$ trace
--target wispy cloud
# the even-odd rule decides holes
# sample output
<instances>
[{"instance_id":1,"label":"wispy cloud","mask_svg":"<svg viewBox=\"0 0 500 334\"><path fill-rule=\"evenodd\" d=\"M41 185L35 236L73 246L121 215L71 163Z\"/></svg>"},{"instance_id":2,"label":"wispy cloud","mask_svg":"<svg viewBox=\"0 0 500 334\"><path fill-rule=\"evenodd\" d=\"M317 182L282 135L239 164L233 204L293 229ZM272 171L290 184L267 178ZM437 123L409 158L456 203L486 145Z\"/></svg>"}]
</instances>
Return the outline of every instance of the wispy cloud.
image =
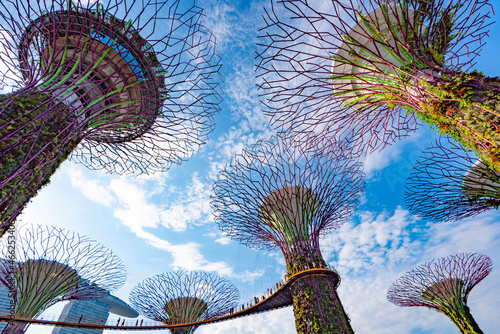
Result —
<instances>
[{"instance_id":1,"label":"wispy cloud","mask_svg":"<svg viewBox=\"0 0 500 334\"><path fill-rule=\"evenodd\" d=\"M377 334L394 333L405 334L429 331L447 333L455 330L453 323L443 315L423 307L402 308L389 303L386 298L387 289L397 278L417 265L437 258L462 252L480 252L492 257L494 262L500 249L500 226L496 222L498 214L492 213L455 223L426 223L410 215L408 211L399 207L393 212L361 212L351 221L321 241L321 247L324 254L337 268L342 279L339 289L339 295L348 313L357 332ZM500 289L494 283L500 276L498 272L494 272L474 289L473 297L469 299L469 305L476 319L485 331L489 328L494 332L499 323L493 324L491 319L495 317L495 307L487 307L482 304L500 303L495 301L500 294Z\"/></svg>"},{"instance_id":2,"label":"wispy cloud","mask_svg":"<svg viewBox=\"0 0 500 334\"><path fill-rule=\"evenodd\" d=\"M169 252L173 259L172 268L178 269L214 271L220 275L234 278L244 281L255 280L264 274L264 270L245 271L241 273L237 273L224 261L210 262L201 251L204 246L200 243L192 242L181 244L175 244L158 236L155 231L159 231L163 228L169 229L179 232L185 231L190 225L200 225L210 220L210 209L209 200L210 190L207 185L201 182L198 176L194 174L186 190L179 195L172 205L165 209L158 205L151 202L150 198L152 194L150 188L154 194L154 187L150 187L147 180L127 177L120 177L112 178L108 184L102 184L96 179L88 178L74 166L67 173L73 187L78 188L86 198L92 201L103 205L111 209L115 217L134 234L155 248ZM224 245L228 243L229 239L219 234L215 242Z\"/></svg>"}]
</instances>

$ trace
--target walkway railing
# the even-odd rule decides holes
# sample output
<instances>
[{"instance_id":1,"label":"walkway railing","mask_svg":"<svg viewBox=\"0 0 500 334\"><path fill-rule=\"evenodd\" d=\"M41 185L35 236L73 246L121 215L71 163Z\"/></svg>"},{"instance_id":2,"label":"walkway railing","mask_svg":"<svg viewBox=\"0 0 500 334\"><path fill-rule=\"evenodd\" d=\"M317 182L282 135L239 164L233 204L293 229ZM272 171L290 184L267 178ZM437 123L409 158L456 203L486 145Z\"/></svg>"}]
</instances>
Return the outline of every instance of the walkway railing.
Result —
<instances>
[{"instance_id":1,"label":"walkway railing","mask_svg":"<svg viewBox=\"0 0 500 334\"><path fill-rule=\"evenodd\" d=\"M253 300L243 303L237 307L232 309L226 314L217 315L205 320L191 323L183 323L177 322L171 319L168 324L157 321L140 319L140 320L127 318L109 319L106 322L101 319L79 316L66 316L51 314L44 314L34 319L30 319L29 317L17 316L13 319L8 309L0 312L0 322L6 322L13 321L54 326L103 329L114 330L155 330L213 323L251 315L284 307L291 306L293 302L292 296L289 288L291 284L302 277L312 275L318 275L329 276L337 280L336 286L338 286L340 279L334 267L328 265L317 263L307 263L296 268L292 271L288 273L274 286L266 291L267 292L253 298Z\"/></svg>"}]
</instances>

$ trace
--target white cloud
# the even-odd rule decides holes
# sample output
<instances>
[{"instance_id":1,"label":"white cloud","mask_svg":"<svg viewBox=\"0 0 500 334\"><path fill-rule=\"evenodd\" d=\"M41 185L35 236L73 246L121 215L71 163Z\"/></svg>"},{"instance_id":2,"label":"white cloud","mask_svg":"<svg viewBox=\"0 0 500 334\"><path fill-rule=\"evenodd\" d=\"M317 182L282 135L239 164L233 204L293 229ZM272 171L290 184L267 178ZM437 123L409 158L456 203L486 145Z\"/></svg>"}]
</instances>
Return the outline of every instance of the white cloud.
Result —
<instances>
[{"instance_id":1,"label":"white cloud","mask_svg":"<svg viewBox=\"0 0 500 334\"><path fill-rule=\"evenodd\" d=\"M199 225L210 220L210 206L209 197L211 190L207 185L201 182L198 176L194 174L185 192L180 194L174 203L167 209L162 209L156 204L149 202L152 192L148 190L155 187L148 187L148 181L124 176L110 179L108 186L101 185L98 180L86 178L79 169L73 168L67 173L73 186L81 190L83 195L90 200L111 208L114 216L134 234L152 246L170 253L173 259L172 266L176 269L198 270L213 271L222 276L232 277L245 281L255 280L264 274L264 270L246 271L237 274L227 263L222 261L214 262L207 260L201 251L204 245L194 242L190 242L183 244L174 244L157 236L157 232L162 226L177 231L184 231L190 224ZM216 242L224 245L229 243L229 239L221 234L216 235Z\"/></svg>"},{"instance_id":2,"label":"white cloud","mask_svg":"<svg viewBox=\"0 0 500 334\"><path fill-rule=\"evenodd\" d=\"M357 214L360 222L356 223L352 220L347 223L321 241L321 249L326 259L335 255L336 259L336 265L341 274L352 274L367 271L376 267L410 259L414 251L412 246L419 241L410 242L408 226L412 224L415 220L408 211L401 208L397 208L391 217L386 211L376 214L369 212L361 212Z\"/></svg>"},{"instance_id":3,"label":"white cloud","mask_svg":"<svg viewBox=\"0 0 500 334\"><path fill-rule=\"evenodd\" d=\"M169 208L162 210L160 214L161 224L167 228L180 232L185 231L189 225L200 225L211 221L210 197L211 193L211 185L206 184L201 181L197 174L194 174L184 193L181 193Z\"/></svg>"},{"instance_id":4,"label":"white cloud","mask_svg":"<svg viewBox=\"0 0 500 334\"><path fill-rule=\"evenodd\" d=\"M425 224L409 214L407 210L398 207L392 214L385 212L380 213L360 212L355 220L351 221L320 242L325 258L333 258L342 280L339 290L339 295L357 333L383 334L388 333L408 334L429 331L444 333L456 331L455 325L442 314L424 307L397 307L386 300L387 289L396 279L419 264L437 258L463 252L480 252L492 257L493 262L499 253L500 227L496 222L499 214L493 213L454 223ZM495 284L500 274L495 271L474 289L468 303L475 318L485 332L494 331L500 323L495 314L499 306L500 288Z\"/></svg>"},{"instance_id":5,"label":"white cloud","mask_svg":"<svg viewBox=\"0 0 500 334\"><path fill-rule=\"evenodd\" d=\"M221 237L217 239L214 241L222 245L228 245L230 243L231 239L227 237Z\"/></svg>"},{"instance_id":6,"label":"white cloud","mask_svg":"<svg viewBox=\"0 0 500 334\"><path fill-rule=\"evenodd\" d=\"M110 191L104 186L100 184L102 183L97 179L88 179L84 177L83 172L75 167L71 167L66 170L72 186L81 190L85 197L96 203L100 203L106 206L110 206L114 202L114 198Z\"/></svg>"}]
</instances>

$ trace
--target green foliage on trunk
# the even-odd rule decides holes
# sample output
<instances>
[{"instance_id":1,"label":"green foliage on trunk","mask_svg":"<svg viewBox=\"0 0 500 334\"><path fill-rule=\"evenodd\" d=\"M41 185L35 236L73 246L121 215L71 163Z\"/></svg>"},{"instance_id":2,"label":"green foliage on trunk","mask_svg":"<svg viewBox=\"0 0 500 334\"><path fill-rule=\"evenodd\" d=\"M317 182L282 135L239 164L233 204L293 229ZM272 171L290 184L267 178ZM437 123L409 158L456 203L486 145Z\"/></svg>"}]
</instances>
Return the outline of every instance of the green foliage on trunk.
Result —
<instances>
[{"instance_id":1,"label":"green foliage on trunk","mask_svg":"<svg viewBox=\"0 0 500 334\"><path fill-rule=\"evenodd\" d=\"M15 218L16 212L26 204L30 198L34 197L39 189L49 183L49 179L59 166L69 155L81 140L81 135L74 135L74 119L70 111L66 109L62 103L54 106L50 96L44 93L26 92L24 94L16 93L0 96L0 180L6 180L15 173L19 174L10 180L0 191L0 223L1 221L0 236L4 234L12 223L4 224L8 220Z\"/></svg>"},{"instance_id":2,"label":"green foliage on trunk","mask_svg":"<svg viewBox=\"0 0 500 334\"><path fill-rule=\"evenodd\" d=\"M449 135L465 147L472 150L491 168L500 172L500 78L487 78L480 73L474 71L470 73L461 73L437 87L428 86L428 92L438 97L434 99L428 99L428 103L421 103L421 111L412 109L420 119L431 127L435 127L439 133ZM477 88L476 83L485 81L493 87L486 89Z\"/></svg>"},{"instance_id":3,"label":"green foliage on trunk","mask_svg":"<svg viewBox=\"0 0 500 334\"><path fill-rule=\"evenodd\" d=\"M350 321L336 293L334 283L328 277L319 275L305 277L294 283L291 288L293 297L293 303L297 333L302 334L308 334L312 333L323 334L352 334L354 333L350 325Z\"/></svg>"}]
</instances>

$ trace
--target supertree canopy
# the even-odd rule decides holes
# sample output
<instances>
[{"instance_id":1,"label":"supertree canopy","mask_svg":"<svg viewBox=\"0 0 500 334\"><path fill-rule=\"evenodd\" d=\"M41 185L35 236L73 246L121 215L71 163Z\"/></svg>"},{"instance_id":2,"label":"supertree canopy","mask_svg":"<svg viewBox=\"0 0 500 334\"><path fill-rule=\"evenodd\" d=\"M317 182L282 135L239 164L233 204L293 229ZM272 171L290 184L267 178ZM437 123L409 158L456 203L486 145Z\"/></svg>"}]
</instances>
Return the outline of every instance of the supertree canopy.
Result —
<instances>
[{"instance_id":1,"label":"supertree canopy","mask_svg":"<svg viewBox=\"0 0 500 334\"><path fill-rule=\"evenodd\" d=\"M4 285L12 296L14 305L12 316L22 318L33 318L40 314L47 308L58 302L71 299L97 299L122 286L126 277L126 272L120 259L112 252L103 246L87 238L66 230L50 227L45 228L39 226L35 227L22 228L18 231L9 230L8 235L1 240L0 283ZM9 322L2 333L22 333L28 327L26 323Z\"/></svg>"},{"instance_id":2,"label":"supertree canopy","mask_svg":"<svg viewBox=\"0 0 500 334\"><path fill-rule=\"evenodd\" d=\"M477 159L473 153L465 150L460 144L447 140L437 140L433 146L425 150L412 171L407 181L405 196L406 203L412 213L434 221L455 221L474 216L478 214L493 208L497 209L500 205L500 174L496 171L487 167L483 161Z\"/></svg>"},{"instance_id":3,"label":"supertree canopy","mask_svg":"<svg viewBox=\"0 0 500 334\"><path fill-rule=\"evenodd\" d=\"M347 220L356 208L364 185L360 164L347 148L333 143L326 139L313 138L307 140L308 145L296 140L296 136L279 135L268 141L261 141L234 158L231 164L221 172L215 185L212 204L218 226L231 237L251 247L269 249L279 248L284 255L289 276L302 267L322 267L326 265L319 248L319 237L334 230ZM319 328L321 333L353 333L347 316L344 311L336 292L337 283L325 276L307 276L294 283L292 289L296 325L298 333L313 333Z\"/></svg>"},{"instance_id":4,"label":"supertree canopy","mask_svg":"<svg viewBox=\"0 0 500 334\"><path fill-rule=\"evenodd\" d=\"M449 317L457 326L462 334L476 334L483 333L473 318L467 305L467 298L473 287L488 275L492 269L492 260L487 256L475 253L462 253L442 258L419 266L408 272L393 283L388 292L387 297L389 301L399 306L424 306L435 309Z\"/></svg>"},{"instance_id":5,"label":"supertree canopy","mask_svg":"<svg viewBox=\"0 0 500 334\"><path fill-rule=\"evenodd\" d=\"M129 297L131 305L145 317L168 324L182 324L206 320L228 314L231 309L236 307L240 297L237 289L231 282L214 274L198 271L189 272L182 270L154 276L143 281L133 288ZM175 334L186 334L193 333L198 326L194 325L174 328L170 331Z\"/></svg>"},{"instance_id":6,"label":"supertree canopy","mask_svg":"<svg viewBox=\"0 0 500 334\"><path fill-rule=\"evenodd\" d=\"M302 0L277 1L265 17L266 25L262 30L261 43L265 48L260 55L260 75L263 79L261 87L269 112L279 124L285 127L303 126L327 134L357 138L360 147L366 151L382 148L386 144L415 130L419 120L452 137L477 153L486 164L500 171L500 137L498 133L500 102L500 81L471 70L475 58L480 52L480 44L487 33L486 29L491 7L486 0L356 0L318 2Z\"/></svg>"},{"instance_id":7,"label":"supertree canopy","mask_svg":"<svg viewBox=\"0 0 500 334\"><path fill-rule=\"evenodd\" d=\"M27 201L46 183L57 168L68 156L92 169L105 169L110 172L123 173L144 173L167 170L171 165L189 157L206 139L213 126L213 115L218 112L220 99L218 79L219 59L215 54L215 37L201 24L202 10L191 3L179 0L141 1L132 0L86 1L57 0L45 1L21 0L5 0L0 3L0 82L5 94L0 96L0 231L3 235Z\"/></svg>"}]
</instances>

